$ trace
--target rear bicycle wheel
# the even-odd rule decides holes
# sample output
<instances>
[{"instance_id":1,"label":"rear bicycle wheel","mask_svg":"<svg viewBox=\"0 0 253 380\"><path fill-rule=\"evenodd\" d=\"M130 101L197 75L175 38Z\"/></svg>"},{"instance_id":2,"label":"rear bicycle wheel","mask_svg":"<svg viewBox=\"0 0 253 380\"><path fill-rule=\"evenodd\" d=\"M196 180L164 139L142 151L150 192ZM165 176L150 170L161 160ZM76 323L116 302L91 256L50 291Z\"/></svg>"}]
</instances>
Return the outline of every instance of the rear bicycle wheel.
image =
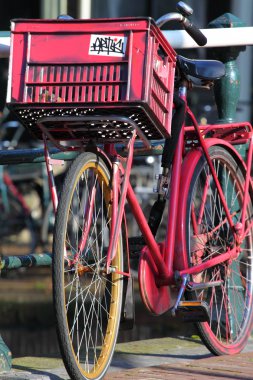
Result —
<instances>
[{"instance_id":1,"label":"rear bicycle wheel","mask_svg":"<svg viewBox=\"0 0 253 380\"><path fill-rule=\"evenodd\" d=\"M55 229L53 245L53 292L59 342L61 353L66 368L72 380L89 379L102 379L111 361L117 338L121 313L123 281L122 276L117 271L123 271L122 234L120 234L115 256L111 264L111 274L106 274L106 261L111 221L111 202L110 173L104 162L97 155L90 153L83 153L71 165L64 181L55 222Z\"/></svg>"},{"instance_id":2,"label":"rear bicycle wheel","mask_svg":"<svg viewBox=\"0 0 253 380\"><path fill-rule=\"evenodd\" d=\"M222 281L219 286L197 291L195 294L188 293L188 297L204 301L209 305L211 316L210 323L206 322L197 323L197 327L203 341L212 353L217 355L228 354L234 354L241 351L245 346L252 327L253 311L253 247L252 230L242 242L240 256L231 262L225 262L192 276L194 282L203 282ZM190 265L200 264L226 251L235 245L233 234L226 219L225 213L215 184L206 161L202 155L195 168L189 188L186 218L187 232L187 246ZM235 223L240 222L245 178L240 168L229 152L221 147L212 147L209 152L213 164L222 188L230 212ZM247 226L252 219L253 214L252 199L252 194L248 194L249 201L246 212Z\"/></svg>"}]
</instances>

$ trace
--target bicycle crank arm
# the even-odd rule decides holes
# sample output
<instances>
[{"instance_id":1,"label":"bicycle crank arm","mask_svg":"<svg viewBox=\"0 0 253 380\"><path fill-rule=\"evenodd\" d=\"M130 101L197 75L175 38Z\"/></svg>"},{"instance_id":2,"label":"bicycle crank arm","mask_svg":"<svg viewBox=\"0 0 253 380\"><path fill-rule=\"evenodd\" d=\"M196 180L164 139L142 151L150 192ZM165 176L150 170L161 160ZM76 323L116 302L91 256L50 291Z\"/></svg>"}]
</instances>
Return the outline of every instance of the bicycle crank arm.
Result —
<instances>
[{"instance_id":1,"label":"bicycle crank arm","mask_svg":"<svg viewBox=\"0 0 253 380\"><path fill-rule=\"evenodd\" d=\"M193 291L205 289L212 287L220 286L222 285L224 281L222 280L218 280L220 281L207 282L199 283L193 282L189 282L186 287L186 290L191 292Z\"/></svg>"}]
</instances>

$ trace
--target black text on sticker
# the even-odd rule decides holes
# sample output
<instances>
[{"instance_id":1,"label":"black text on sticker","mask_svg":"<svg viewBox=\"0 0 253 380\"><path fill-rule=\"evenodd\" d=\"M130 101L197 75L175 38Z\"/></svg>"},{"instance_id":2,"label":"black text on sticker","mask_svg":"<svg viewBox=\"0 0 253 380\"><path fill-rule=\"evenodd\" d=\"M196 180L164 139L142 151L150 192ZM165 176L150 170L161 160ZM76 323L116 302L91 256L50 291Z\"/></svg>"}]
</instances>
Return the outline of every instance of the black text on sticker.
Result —
<instances>
[{"instance_id":1,"label":"black text on sticker","mask_svg":"<svg viewBox=\"0 0 253 380\"><path fill-rule=\"evenodd\" d=\"M89 50L89 54L91 55L112 56L117 57L121 57L125 56L127 37L121 36L94 35L92 33L91 37Z\"/></svg>"}]
</instances>

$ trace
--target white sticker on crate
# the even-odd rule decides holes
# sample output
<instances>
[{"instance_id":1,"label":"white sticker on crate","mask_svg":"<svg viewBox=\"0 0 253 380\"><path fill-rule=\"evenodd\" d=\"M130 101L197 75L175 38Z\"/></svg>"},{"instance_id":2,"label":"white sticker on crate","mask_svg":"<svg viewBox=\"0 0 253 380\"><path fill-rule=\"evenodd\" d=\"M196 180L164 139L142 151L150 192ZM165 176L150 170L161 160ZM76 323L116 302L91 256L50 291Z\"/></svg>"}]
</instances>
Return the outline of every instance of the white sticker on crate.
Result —
<instances>
[{"instance_id":1,"label":"white sticker on crate","mask_svg":"<svg viewBox=\"0 0 253 380\"><path fill-rule=\"evenodd\" d=\"M127 38L128 37L120 36L102 35L92 34L91 36L89 50L89 55L111 56L114 57L124 57L126 52Z\"/></svg>"}]
</instances>

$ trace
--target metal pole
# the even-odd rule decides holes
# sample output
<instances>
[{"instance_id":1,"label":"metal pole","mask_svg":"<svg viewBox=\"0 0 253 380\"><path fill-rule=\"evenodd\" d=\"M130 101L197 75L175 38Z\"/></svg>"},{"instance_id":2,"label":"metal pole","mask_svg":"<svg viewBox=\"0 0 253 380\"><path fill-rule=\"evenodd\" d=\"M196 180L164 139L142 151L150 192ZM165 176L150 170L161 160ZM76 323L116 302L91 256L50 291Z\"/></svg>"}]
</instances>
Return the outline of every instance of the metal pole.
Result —
<instances>
[{"instance_id":1,"label":"metal pole","mask_svg":"<svg viewBox=\"0 0 253 380\"><path fill-rule=\"evenodd\" d=\"M66 14L68 13L68 9L67 5L68 1L66 0L58 0L58 7L57 12L58 12L56 16L57 17L62 14Z\"/></svg>"},{"instance_id":2,"label":"metal pole","mask_svg":"<svg viewBox=\"0 0 253 380\"><path fill-rule=\"evenodd\" d=\"M240 27L233 29L228 28L214 29L200 29L206 36L208 40L207 44L201 48L218 47L223 47L240 46L253 45L253 27ZM193 40L185 31L181 30L175 30L173 31L163 31L163 33L170 44L173 48L178 49L183 49L200 48ZM10 45L10 32L0 32L0 57L9 57Z\"/></svg>"},{"instance_id":3,"label":"metal pole","mask_svg":"<svg viewBox=\"0 0 253 380\"><path fill-rule=\"evenodd\" d=\"M67 0L41 0L41 5L40 12L41 18L49 19L56 18L61 14L67 14Z\"/></svg>"},{"instance_id":4,"label":"metal pole","mask_svg":"<svg viewBox=\"0 0 253 380\"><path fill-rule=\"evenodd\" d=\"M236 113L240 92L240 74L238 68L237 59L241 51L245 51L246 47L244 46L230 46L225 49L223 48L217 48L211 49L210 54L212 58L220 60L224 63L226 71L226 75L215 82L214 90L215 98L218 110L219 118L219 123L228 123L236 121ZM245 25L239 18L230 13L225 13L211 22L210 22L208 26L217 30L220 32L222 28L226 30L235 30Z\"/></svg>"},{"instance_id":5,"label":"metal pole","mask_svg":"<svg viewBox=\"0 0 253 380\"><path fill-rule=\"evenodd\" d=\"M0 373L3 372L10 371L12 366L12 355L10 349L8 348L0 335Z\"/></svg>"},{"instance_id":6,"label":"metal pole","mask_svg":"<svg viewBox=\"0 0 253 380\"><path fill-rule=\"evenodd\" d=\"M252 72L252 66L253 52L251 47L248 47L244 53L245 54L240 54L237 60L238 68L240 73L241 91L240 95L239 104L236 115L237 120L250 120L251 116L251 102ZM252 0L245 0L243 5L237 0L233 0L231 6L232 13L236 15L248 25L252 23L253 8L253 4Z\"/></svg>"},{"instance_id":7,"label":"metal pole","mask_svg":"<svg viewBox=\"0 0 253 380\"><path fill-rule=\"evenodd\" d=\"M232 28L210 29L200 29L207 38L207 44L202 48L217 47L223 47L240 46L253 45L253 27L239 27L234 29ZM172 31L165 31L163 32L166 38L174 49L180 49L199 48L195 41L188 35L186 31L182 30L176 30Z\"/></svg>"},{"instance_id":8,"label":"metal pole","mask_svg":"<svg viewBox=\"0 0 253 380\"><path fill-rule=\"evenodd\" d=\"M0 34L0 58L5 58L9 57L10 49L10 32L6 31L1 31Z\"/></svg>"},{"instance_id":9,"label":"metal pole","mask_svg":"<svg viewBox=\"0 0 253 380\"><path fill-rule=\"evenodd\" d=\"M91 18L91 0L79 0L79 18L83 19L87 19Z\"/></svg>"}]
</instances>

